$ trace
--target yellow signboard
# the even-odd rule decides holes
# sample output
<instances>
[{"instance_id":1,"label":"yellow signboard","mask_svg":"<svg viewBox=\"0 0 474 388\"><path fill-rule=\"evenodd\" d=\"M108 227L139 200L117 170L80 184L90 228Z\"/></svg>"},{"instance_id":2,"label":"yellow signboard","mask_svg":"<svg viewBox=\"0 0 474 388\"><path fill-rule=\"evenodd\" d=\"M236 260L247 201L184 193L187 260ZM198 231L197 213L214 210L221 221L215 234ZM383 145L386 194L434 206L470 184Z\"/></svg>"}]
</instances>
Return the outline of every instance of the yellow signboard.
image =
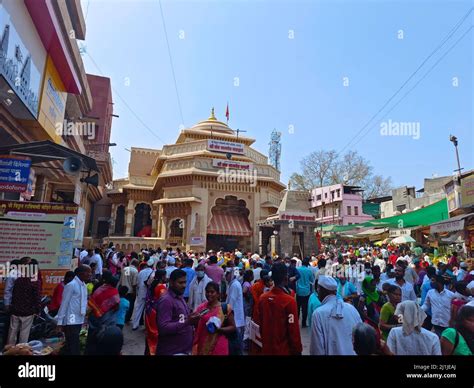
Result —
<instances>
[{"instance_id":1,"label":"yellow signboard","mask_svg":"<svg viewBox=\"0 0 474 388\"><path fill-rule=\"evenodd\" d=\"M470 206L474 205L474 174L461 179L461 203L462 207Z\"/></svg>"},{"instance_id":2,"label":"yellow signboard","mask_svg":"<svg viewBox=\"0 0 474 388\"><path fill-rule=\"evenodd\" d=\"M57 143L61 143L61 133L65 112L67 93L53 62L50 56L48 56L46 65L39 110L38 123L44 128L51 139Z\"/></svg>"}]
</instances>

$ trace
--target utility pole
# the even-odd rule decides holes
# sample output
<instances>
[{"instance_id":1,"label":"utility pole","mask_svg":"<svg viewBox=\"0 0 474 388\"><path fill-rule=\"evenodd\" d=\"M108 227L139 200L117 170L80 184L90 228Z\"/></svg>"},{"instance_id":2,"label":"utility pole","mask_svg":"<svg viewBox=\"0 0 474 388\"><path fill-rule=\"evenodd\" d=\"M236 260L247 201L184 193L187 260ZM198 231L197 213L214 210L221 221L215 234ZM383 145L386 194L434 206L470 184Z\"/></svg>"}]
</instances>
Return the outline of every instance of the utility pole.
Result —
<instances>
[{"instance_id":1,"label":"utility pole","mask_svg":"<svg viewBox=\"0 0 474 388\"><path fill-rule=\"evenodd\" d=\"M464 168L461 168L460 163L458 148L458 140L456 136L452 135L450 135L450 140L453 144L455 148L458 169L453 171L457 171L458 175L461 175L461 170Z\"/></svg>"}]
</instances>

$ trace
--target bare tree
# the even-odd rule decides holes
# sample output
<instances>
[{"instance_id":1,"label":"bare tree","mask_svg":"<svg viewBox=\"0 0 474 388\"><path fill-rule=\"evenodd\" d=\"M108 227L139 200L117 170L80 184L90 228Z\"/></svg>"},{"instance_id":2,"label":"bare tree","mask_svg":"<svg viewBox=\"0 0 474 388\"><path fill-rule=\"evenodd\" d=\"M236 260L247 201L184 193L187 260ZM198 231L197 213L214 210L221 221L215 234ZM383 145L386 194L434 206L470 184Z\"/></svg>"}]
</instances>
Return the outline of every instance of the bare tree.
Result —
<instances>
[{"instance_id":1,"label":"bare tree","mask_svg":"<svg viewBox=\"0 0 474 388\"><path fill-rule=\"evenodd\" d=\"M300 163L302 174L294 174L290 177L291 185L296 189L307 190L329 184L331 179L331 172L334 167L334 164L337 160L337 153L333 150L327 151L321 150L313 152L309 155L303 158Z\"/></svg>"},{"instance_id":2,"label":"bare tree","mask_svg":"<svg viewBox=\"0 0 474 388\"><path fill-rule=\"evenodd\" d=\"M302 173L293 173L290 178L291 185L292 189L301 190L310 190L316 187L340 183L347 185L361 186L364 191L363 198L369 198L380 196L389 195L392 189L392 182L390 177L384 178L379 175L373 175L373 168L367 160L355 151L350 151L341 157L333 150L327 151L321 150L313 152L309 155L303 158L300 163Z\"/></svg>"},{"instance_id":3,"label":"bare tree","mask_svg":"<svg viewBox=\"0 0 474 388\"><path fill-rule=\"evenodd\" d=\"M296 190L301 190L308 191L315 187L313 183L307 179L306 180L305 176L297 173L293 173L290 177L290 181L291 189Z\"/></svg>"},{"instance_id":4,"label":"bare tree","mask_svg":"<svg viewBox=\"0 0 474 388\"><path fill-rule=\"evenodd\" d=\"M391 177L383 178L380 174L371 176L363 182L364 193L363 194L364 199L368 199L378 197L390 195L393 188Z\"/></svg>"},{"instance_id":5,"label":"bare tree","mask_svg":"<svg viewBox=\"0 0 474 388\"><path fill-rule=\"evenodd\" d=\"M331 172L331 184L336 184L341 183L347 185L360 185L366 178L372 174L372 168L367 160L362 157L355 151L348 151L344 156L335 163L333 165Z\"/></svg>"}]
</instances>

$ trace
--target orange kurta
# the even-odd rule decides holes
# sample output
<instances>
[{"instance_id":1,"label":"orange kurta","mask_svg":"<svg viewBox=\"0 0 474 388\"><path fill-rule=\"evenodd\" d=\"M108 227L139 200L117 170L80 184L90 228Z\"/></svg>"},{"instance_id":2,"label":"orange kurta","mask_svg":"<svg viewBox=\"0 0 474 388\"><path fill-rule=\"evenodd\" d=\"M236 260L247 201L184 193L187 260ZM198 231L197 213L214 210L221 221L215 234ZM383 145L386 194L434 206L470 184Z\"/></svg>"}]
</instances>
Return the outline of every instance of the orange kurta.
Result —
<instances>
[{"instance_id":1,"label":"orange kurta","mask_svg":"<svg viewBox=\"0 0 474 388\"><path fill-rule=\"evenodd\" d=\"M289 294L279 287L275 287L271 290L260 297L258 311L258 322L263 346L261 353L263 355L300 355L302 352L302 347L298 316L296 301L294 295Z\"/></svg>"}]
</instances>

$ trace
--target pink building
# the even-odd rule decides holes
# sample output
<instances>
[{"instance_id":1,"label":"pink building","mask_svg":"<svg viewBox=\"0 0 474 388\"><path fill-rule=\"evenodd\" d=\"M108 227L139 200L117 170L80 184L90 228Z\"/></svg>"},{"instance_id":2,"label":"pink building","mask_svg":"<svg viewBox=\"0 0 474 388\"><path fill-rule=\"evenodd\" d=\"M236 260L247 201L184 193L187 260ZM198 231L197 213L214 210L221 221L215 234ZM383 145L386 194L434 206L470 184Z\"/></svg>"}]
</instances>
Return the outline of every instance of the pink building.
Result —
<instances>
[{"instance_id":1,"label":"pink building","mask_svg":"<svg viewBox=\"0 0 474 388\"><path fill-rule=\"evenodd\" d=\"M316 213L316 221L326 224L345 225L355 224L367 221L374 218L362 212L362 198L361 194L362 190L357 186L351 186L340 184L334 185L316 188L311 191L311 211Z\"/></svg>"}]
</instances>

